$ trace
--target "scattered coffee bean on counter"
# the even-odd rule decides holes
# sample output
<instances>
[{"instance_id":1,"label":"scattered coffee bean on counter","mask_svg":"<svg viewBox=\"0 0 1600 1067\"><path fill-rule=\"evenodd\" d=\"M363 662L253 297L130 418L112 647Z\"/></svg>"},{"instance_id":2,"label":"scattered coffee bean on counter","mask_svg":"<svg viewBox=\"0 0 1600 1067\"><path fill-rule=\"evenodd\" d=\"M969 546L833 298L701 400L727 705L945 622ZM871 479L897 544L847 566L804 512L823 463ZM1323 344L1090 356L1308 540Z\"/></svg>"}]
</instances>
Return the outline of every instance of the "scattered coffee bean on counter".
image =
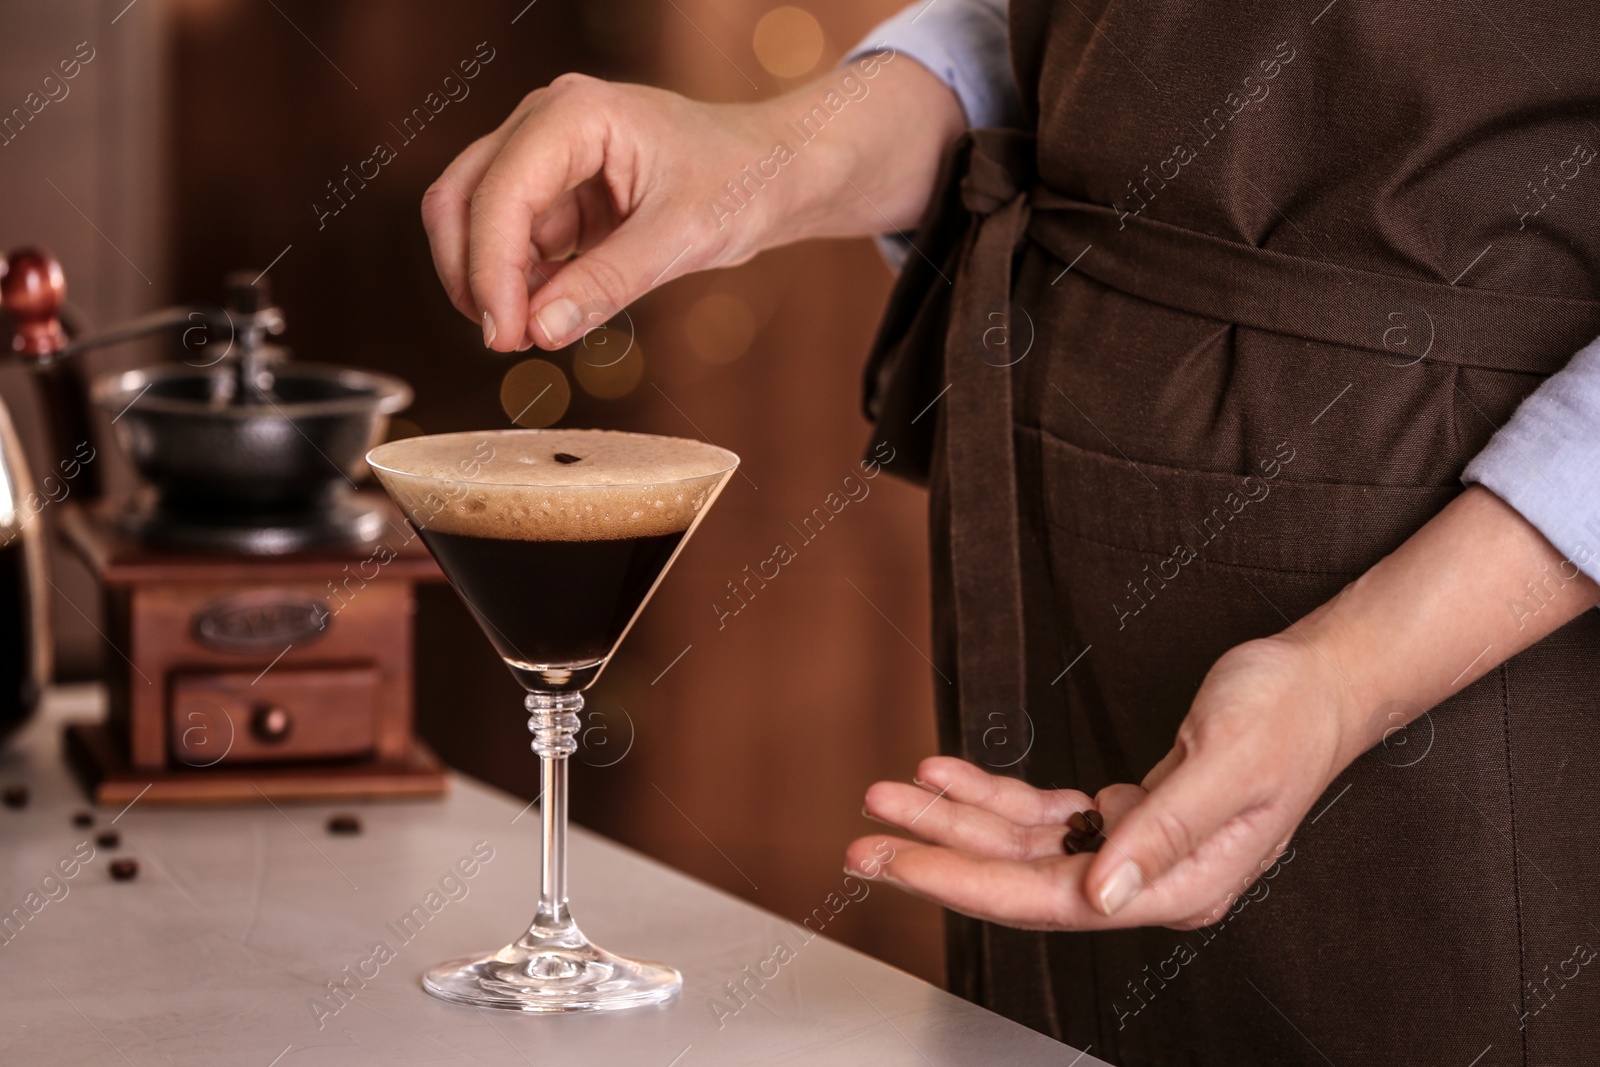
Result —
<instances>
[{"instance_id":1,"label":"scattered coffee bean on counter","mask_svg":"<svg viewBox=\"0 0 1600 1067\"><path fill-rule=\"evenodd\" d=\"M362 833L362 824L357 816L350 814L336 814L329 817L326 829L330 834L347 835L354 835Z\"/></svg>"},{"instance_id":2,"label":"scattered coffee bean on counter","mask_svg":"<svg viewBox=\"0 0 1600 1067\"><path fill-rule=\"evenodd\" d=\"M581 461L582 457L577 456L567 453L559 452L554 454L554 459L561 464L568 465Z\"/></svg>"},{"instance_id":3,"label":"scattered coffee bean on counter","mask_svg":"<svg viewBox=\"0 0 1600 1067\"><path fill-rule=\"evenodd\" d=\"M96 839L96 844L100 847L108 849L117 849L120 845L120 833L115 830L108 830L99 834Z\"/></svg>"},{"instance_id":4,"label":"scattered coffee bean on counter","mask_svg":"<svg viewBox=\"0 0 1600 1067\"><path fill-rule=\"evenodd\" d=\"M130 881L137 877L139 872L139 865L137 860L130 858L119 858L112 861L108 868L113 881Z\"/></svg>"},{"instance_id":5,"label":"scattered coffee bean on counter","mask_svg":"<svg viewBox=\"0 0 1600 1067\"><path fill-rule=\"evenodd\" d=\"M26 807L30 798L30 793L28 787L24 785L12 785L4 788L0 793L0 801L7 807L15 810L19 810Z\"/></svg>"},{"instance_id":6,"label":"scattered coffee bean on counter","mask_svg":"<svg viewBox=\"0 0 1600 1067\"><path fill-rule=\"evenodd\" d=\"M1104 819L1097 810L1089 809L1083 812L1073 814L1068 821L1068 829L1063 839L1063 849L1067 855L1075 855L1080 853L1097 851L1104 838L1103 833Z\"/></svg>"},{"instance_id":7,"label":"scattered coffee bean on counter","mask_svg":"<svg viewBox=\"0 0 1600 1067\"><path fill-rule=\"evenodd\" d=\"M95 819L91 813L83 811L74 814L72 818L72 822L75 827L84 828L93 826Z\"/></svg>"}]
</instances>

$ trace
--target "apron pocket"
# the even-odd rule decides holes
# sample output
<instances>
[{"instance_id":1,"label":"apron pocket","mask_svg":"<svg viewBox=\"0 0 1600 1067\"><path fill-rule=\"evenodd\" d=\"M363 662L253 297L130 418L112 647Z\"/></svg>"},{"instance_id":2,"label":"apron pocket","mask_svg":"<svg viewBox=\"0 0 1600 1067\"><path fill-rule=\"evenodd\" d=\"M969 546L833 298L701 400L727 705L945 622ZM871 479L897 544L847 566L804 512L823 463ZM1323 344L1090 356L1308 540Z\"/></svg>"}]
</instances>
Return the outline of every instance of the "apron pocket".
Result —
<instances>
[{"instance_id":1,"label":"apron pocket","mask_svg":"<svg viewBox=\"0 0 1600 1067\"><path fill-rule=\"evenodd\" d=\"M1191 470L1128 460L1082 449L1041 430L1031 430L1039 436L1046 519L1055 530L1081 540L1154 557L1180 567L1200 561L1211 565L1354 578L1391 552L1463 490L1461 486L1387 486L1293 480L1296 454L1291 441L1264 449L1249 473L1236 474Z\"/></svg>"}]
</instances>

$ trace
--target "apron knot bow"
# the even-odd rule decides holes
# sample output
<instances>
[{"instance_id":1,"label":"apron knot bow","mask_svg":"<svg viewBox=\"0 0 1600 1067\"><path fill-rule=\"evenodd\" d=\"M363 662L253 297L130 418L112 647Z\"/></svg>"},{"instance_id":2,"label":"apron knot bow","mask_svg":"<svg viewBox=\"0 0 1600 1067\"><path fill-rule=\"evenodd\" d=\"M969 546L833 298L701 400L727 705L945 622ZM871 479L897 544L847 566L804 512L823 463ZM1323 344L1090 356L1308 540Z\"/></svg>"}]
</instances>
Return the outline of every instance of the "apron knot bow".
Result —
<instances>
[{"instance_id":1,"label":"apron knot bow","mask_svg":"<svg viewBox=\"0 0 1600 1067\"><path fill-rule=\"evenodd\" d=\"M983 129L970 131L971 146L967 169L960 183L961 200L966 210L981 216L992 215L1026 194L1035 183L1035 140L1033 135L1013 130Z\"/></svg>"}]
</instances>

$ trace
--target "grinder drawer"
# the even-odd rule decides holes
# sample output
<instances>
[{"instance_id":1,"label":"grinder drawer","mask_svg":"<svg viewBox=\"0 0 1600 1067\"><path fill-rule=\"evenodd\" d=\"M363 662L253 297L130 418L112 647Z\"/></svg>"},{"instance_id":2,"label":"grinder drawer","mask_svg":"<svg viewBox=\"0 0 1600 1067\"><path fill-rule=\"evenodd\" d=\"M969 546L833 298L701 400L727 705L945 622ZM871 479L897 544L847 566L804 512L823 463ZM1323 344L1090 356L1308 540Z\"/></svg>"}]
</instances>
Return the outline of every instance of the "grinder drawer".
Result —
<instances>
[{"instance_id":1,"label":"grinder drawer","mask_svg":"<svg viewBox=\"0 0 1600 1067\"><path fill-rule=\"evenodd\" d=\"M339 758L371 754L376 744L375 706L379 675L372 667L345 668L277 668L261 674L249 672L217 672L172 675L168 746L176 763L194 768L243 762Z\"/></svg>"}]
</instances>

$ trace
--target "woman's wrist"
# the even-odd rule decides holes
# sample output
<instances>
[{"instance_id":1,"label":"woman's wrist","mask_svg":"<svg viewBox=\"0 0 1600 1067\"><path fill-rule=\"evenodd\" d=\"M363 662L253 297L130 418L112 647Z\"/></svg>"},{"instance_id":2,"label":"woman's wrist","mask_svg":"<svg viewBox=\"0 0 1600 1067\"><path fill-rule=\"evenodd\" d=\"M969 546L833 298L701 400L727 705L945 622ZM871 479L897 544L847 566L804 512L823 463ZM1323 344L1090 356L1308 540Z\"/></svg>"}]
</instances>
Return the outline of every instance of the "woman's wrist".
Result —
<instances>
[{"instance_id":1,"label":"woman's wrist","mask_svg":"<svg viewBox=\"0 0 1600 1067\"><path fill-rule=\"evenodd\" d=\"M1519 514L1484 488L1469 488L1399 548L1279 637L1301 642L1313 651L1327 685L1336 689L1341 725L1343 766L1387 735L1599 602L1600 588L1571 565Z\"/></svg>"},{"instance_id":2,"label":"woman's wrist","mask_svg":"<svg viewBox=\"0 0 1600 1067\"><path fill-rule=\"evenodd\" d=\"M953 91L913 60L891 55L887 58L858 60L791 92L749 106L746 140L757 154L749 166L761 186L740 174L731 176L757 192L747 202L756 208L761 249L809 238L859 236L915 228L931 196L943 152L964 127L964 115Z\"/></svg>"}]
</instances>

